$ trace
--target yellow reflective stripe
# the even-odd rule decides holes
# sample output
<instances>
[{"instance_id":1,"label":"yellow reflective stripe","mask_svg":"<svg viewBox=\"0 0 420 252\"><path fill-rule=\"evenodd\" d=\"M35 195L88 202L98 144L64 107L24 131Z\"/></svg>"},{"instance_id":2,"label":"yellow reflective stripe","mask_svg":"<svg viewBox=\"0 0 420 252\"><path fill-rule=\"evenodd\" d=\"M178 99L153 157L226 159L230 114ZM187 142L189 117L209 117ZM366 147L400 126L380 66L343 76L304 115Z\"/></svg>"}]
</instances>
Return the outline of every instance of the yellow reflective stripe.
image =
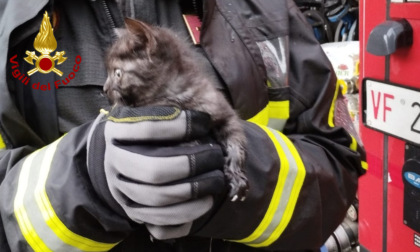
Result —
<instances>
[{"instance_id":1,"label":"yellow reflective stripe","mask_svg":"<svg viewBox=\"0 0 420 252\"><path fill-rule=\"evenodd\" d=\"M53 158L55 152L60 139L53 143L29 155L24 162L18 180L18 186L16 195L14 201L14 212L19 226L23 236L34 251L53 251L57 250L72 251L108 251L119 243L107 243L97 242L74 233L66 227L58 217L49 200L45 187Z\"/></svg>"},{"instance_id":2,"label":"yellow reflective stripe","mask_svg":"<svg viewBox=\"0 0 420 252\"><path fill-rule=\"evenodd\" d=\"M352 142L350 146L350 149L354 151L357 151L357 147L358 147L356 139L351 135L350 135L352 139ZM361 167L366 170L368 169L368 165L367 162L363 161L361 161Z\"/></svg>"},{"instance_id":3,"label":"yellow reflective stripe","mask_svg":"<svg viewBox=\"0 0 420 252\"><path fill-rule=\"evenodd\" d=\"M350 134L352 141L352 142L350 146L350 149L354 151L357 151L357 142L355 138L351 135Z\"/></svg>"},{"instance_id":4,"label":"yellow reflective stripe","mask_svg":"<svg viewBox=\"0 0 420 252\"><path fill-rule=\"evenodd\" d=\"M331 104L330 111L329 109L328 123L330 127L334 127L334 113L336 104L337 96L338 98L338 93L340 85L337 83L336 82L336 87L335 92L332 103Z\"/></svg>"},{"instance_id":5,"label":"yellow reflective stripe","mask_svg":"<svg viewBox=\"0 0 420 252\"><path fill-rule=\"evenodd\" d=\"M269 109L269 118L284 119L288 119L289 117L289 101L287 100L283 101L269 101L269 105L268 103Z\"/></svg>"},{"instance_id":6,"label":"yellow reflective stripe","mask_svg":"<svg viewBox=\"0 0 420 252\"><path fill-rule=\"evenodd\" d=\"M5 149L6 147L6 146L2 137L0 133L0 149Z\"/></svg>"},{"instance_id":7,"label":"yellow reflective stripe","mask_svg":"<svg viewBox=\"0 0 420 252\"><path fill-rule=\"evenodd\" d=\"M29 172L33 160L38 151L28 156L24 162L22 166L18 181L18 185L16 195L14 201L14 211L17 222L25 239L34 251L51 251L37 234L31 222L28 217L26 210L24 206L24 198L28 183L29 177Z\"/></svg>"},{"instance_id":8,"label":"yellow reflective stripe","mask_svg":"<svg viewBox=\"0 0 420 252\"><path fill-rule=\"evenodd\" d=\"M248 121L257 124L262 125L266 125L268 124L269 116L269 107L267 103L267 106L258 113L253 117L247 120Z\"/></svg>"},{"instance_id":9,"label":"yellow reflective stripe","mask_svg":"<svg viewBox=\"0 0 420 252\"><path fill-rule=\"evenodd\" d=\"M341 86L342 89L341 92L344 96L347 92L348 87L347 83L343 80L342 79L338 79L337 82L337 84Z\"/></svg>"},{"instance_id":10,"label":"yellow reflective stripe","mask_svg":"<svg viewBox=\"0 0 420 252\"><path fill-rule=\"evenodd\" d=\"M66 227L58 217L55 212L49 200L45 187L54 154L56 150L57 145L59 141L56 141L47 149L43 160L40 169L40 175L36 186L35 193L35 197L44 219L47 224L51 229L63 242L79 249L83 251L105 251L109 250L118 243L113 243L113 244L97 242L74 233Z\"/></svg>"},{"instance_id":11,"label":"yellow reflective stripe","mask_svg":"<svg viewBox=\"0 0 420 252\"><path fill-rule=\"evenodd\" d=\"M288 203L284 214L282 220L279 224L275 230L271 235L265 242L258 244L253 245L256 247L269 246L278 239L285 229L289 223L293 214L297 201L299 195L306 175L306 170L304 166L303 162L298 152L291 141L282 133L278 132L278 133L286 144L289 150L292 154L295 161L297 165L298 170L294 184L292 190L290 194Z\"/></svg>"},{"instance_id":12,"label":"yellow reflective stripe","mask_svg":"<svg viewBox=\"0 0 420 252\"><path fill-rule=\"evenodd\" d=\"M292 154L293 158L296 163L298 169L293 187L290 193L289 199L285 210L282 218L280 222L276 228L269 237L268 239L263 242L256 244L250 244L250 246L257 247L265 247L270 245L278 239L281 235L289 223L293 214L300 191L303 185L304 179L306 175L306 171L303 163L301 159L299 154L293 144L286 136L279 132L277 132L286 144L288 149ZM284 160L281 160L282 163Z\"/></svg>"},{"instance_id":13,"label":"yellow reflective stripe","mask_svg":"<svg viewBox=\"0 0 420 252\"><path fill-rule=\"evenodd\" d=\"M271 222L280 201L280 198L285 181L286 175L289 168L287 164L287 158L282 150L280 145L275 138L274 134L267 128L263 126L259 125L266 133L272 141L274 145L279 156L280 164L280 170L277 181L275 189L270 203L266 213L263 219L259 225L252 234L245 238L240 240L236 240L236 242L247 243L251 242L261 236L265 230Z\"/></svg>"},{"instance_id":14,"label":"yellow reflective stripe","mask_svg":"<svg viewBox=\"0 0 420 252\"><path fill-rule=\"evenodd\" d=\"M289 117L289 102L290 101L287 100L283 101L269 101L269 102L266 107L253 117L247 120L250 122L257 124L267 126L270 118L279 119L288 119Z\"/></svg>"},{"instance_id":15,"label":"yellow reflective stripe","mask_svg":"<svg viewBox=\"0 0 420 252\"><path fill-rule=\"evenodd\" d=\"M266 133L272 141L277 151L280 161L280 169L275 189L273 193L271 201L265 215L259 225L252 234L245 238L240 240L235 240L235 242L245 243L250 246L259 247L268 246L277 240L283 232L289 223L295 207L306 173L304 165L297 151L288 138L278 131L259 125ZM287 152L291 154L290 161L295 163L296 174L290 192L283 191L286 183L291 183L285 180L290 176L289 171L289 160L285 153ZM285 207L284 212L279 214L278 211L283 211L280 205L282 197L286 197L289 196ZM288 150L284 150L279 142L278 137L284 142ZM274 224L275 224L275 228L271 231L267 230ZM274 220L275 214L280 220ZM264 237L262 241L259 238ZM268 234L267 232L272 232Z\"/></svg>"},{"instance_id":16,"label":"yellow reflective stripe","mask_svg":"<svg viewBox=\"0 0 420 252\"><path fill-rule=\"evenodd\" d=\"M368 165L367 162L363 161L361 161L361 165L363 169L367 170L368 169Z\"/></svg>"}]
</instances>

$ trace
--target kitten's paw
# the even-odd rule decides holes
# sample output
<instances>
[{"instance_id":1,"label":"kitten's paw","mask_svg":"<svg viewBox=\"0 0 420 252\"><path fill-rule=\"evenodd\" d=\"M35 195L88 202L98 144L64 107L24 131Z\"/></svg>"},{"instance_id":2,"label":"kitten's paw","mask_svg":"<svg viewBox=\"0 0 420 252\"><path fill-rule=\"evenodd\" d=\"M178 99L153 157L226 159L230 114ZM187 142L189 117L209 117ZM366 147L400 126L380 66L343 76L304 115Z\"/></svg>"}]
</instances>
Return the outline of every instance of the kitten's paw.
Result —
<instances>
[{"instance_id":1,"label":"kitten's paw","mask_svg":"<svg viewBox=\"0 0 420 252\"><path fill-rule=\"evenodd\" d=\"M247 179L242 171L235 173L230 179L230 184L231 190L230 188L229 197L230 197L232 202L236 202L239 198L242 202L246 199L246 195L248 191L249 187Z\"/></svg>"}]
</instances>

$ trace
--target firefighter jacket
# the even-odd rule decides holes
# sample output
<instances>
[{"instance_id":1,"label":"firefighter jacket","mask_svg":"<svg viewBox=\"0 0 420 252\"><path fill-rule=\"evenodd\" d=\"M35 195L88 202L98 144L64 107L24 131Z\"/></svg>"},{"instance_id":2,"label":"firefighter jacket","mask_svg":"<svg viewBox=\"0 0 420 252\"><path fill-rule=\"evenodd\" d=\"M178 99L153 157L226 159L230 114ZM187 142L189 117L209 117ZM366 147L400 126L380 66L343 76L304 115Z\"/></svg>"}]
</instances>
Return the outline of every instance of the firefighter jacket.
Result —
<instances>
[{"instance_id":1,"label":"firefighter jacket","mask_svg":"<svg viewBox=\"0 0 420 252\"><path fill-rule=\"evenodd\" d=\"M205 1L205 10L201 32L201 46L224 83L227 96L242 119L247 120L245 131L248 138L246 172L250 182L250 189L246 202L234 203L227 200L219 205L211 217L195 235L170 241L151 241L145 229L134 225L115 213L96 196L86 170L86 143L90 122L74 128L62 137L48 116L57 109L54 103L47 103L49 91L36 90L12 75L14 61L28 65L23 59L25 50L21 42L38 32L43 14L47 9L51 15L51 3L47 0L0 0L0 7L0 134L0 251L105 251L109 250L138 251L249 251L263 250L280 251L318 249L342 221L356 194L358 178L367 168L364 151L350 121L334 72L305 19L292 0L247 0L239 1L211 0ZM67 47L68 61L77 58L70 51L78 49L82 60L79 68L95 66L94 55L103 53L103 49L92 48L93 40L86 44L87 50ZM114 16L113 9L83 8L88 4L106 4L111 1L83 1L73 1L77 7L69 10L69 15L76 15L84 10ZM11 94L17 84L31 91L32 96L25 96L25 92ZM86 27L104 24L102 19L85 19ZM39 119L36 128L30 119L34 114ZM21 55L13 59L12 50L21 50ZM28 105L18 108L17 104L23 99ZM123 21L114 23L118 27Z\"/></svg>"}]
</instances>

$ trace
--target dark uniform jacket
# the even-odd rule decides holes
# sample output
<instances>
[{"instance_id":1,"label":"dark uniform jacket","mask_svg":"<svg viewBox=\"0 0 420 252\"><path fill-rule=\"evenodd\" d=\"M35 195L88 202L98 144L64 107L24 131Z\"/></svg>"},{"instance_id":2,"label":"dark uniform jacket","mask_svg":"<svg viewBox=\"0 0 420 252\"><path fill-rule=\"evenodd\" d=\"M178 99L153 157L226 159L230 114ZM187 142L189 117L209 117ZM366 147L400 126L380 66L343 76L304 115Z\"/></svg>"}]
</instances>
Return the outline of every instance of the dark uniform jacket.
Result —
<instances>
[{"instance_id":1,"label":"dark uniform jacket","mask_svg":"<svg viewBox=\"0 0 420 252\"><path fill-rule=\"evenodd\" d=\"M339 224L356 194L358 177L366 171L365 155L350 121L332 68L304 18L291 0L246 0L240 1L206 0L201 33L201 47L214 68L231 103L243 119L248 121L245 127L248 140L246 170L250 183L250 190L246 202L232 203L228 199L219 205L211 217L194 236L163 242L150 239L146 229L138 226L116 214L98 198L90 182L86 166L86 145L90 122L98 113L98 97L85 98L81 93L96 94L105 79L105 72L101 62L106 48L112 41L112 28L122 26L123 20L111 1L99 0L61 1L61 9L54 17L52 1L44 0L0 0L0 155L0 251L104 251L112 249L123 251L253 251L258 249L280 251L318 249ZM32 44L40 26L45 9L50 15L58 45L57 51L66 51L67 60L56 68L64 72L62 78L53 73L31 75L29 84L18 77L34 67L23 60L26 50L33 51ZM71 121L79 127L66 122L66 114L75 111L83 117ZM57 80L61 81L58 90L54 84Z\"/></svg>"}]
</instances>

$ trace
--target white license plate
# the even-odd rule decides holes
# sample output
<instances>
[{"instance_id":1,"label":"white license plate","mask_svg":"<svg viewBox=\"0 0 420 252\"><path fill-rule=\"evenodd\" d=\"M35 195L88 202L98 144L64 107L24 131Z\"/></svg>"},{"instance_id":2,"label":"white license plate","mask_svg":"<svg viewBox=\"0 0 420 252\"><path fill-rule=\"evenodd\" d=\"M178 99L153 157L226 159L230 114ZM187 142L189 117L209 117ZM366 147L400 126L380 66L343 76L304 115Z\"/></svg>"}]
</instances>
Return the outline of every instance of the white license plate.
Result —
<instances>
[{"instance_id":1,"label":"white license plate","mask_svg":"<svg viewBox=\"0 0 420 252\"><path fill-rule=\"evenodd\" d=\"M402 139L413 143L420 144L420 90L417 90L399 85L391 84L369 79L364 80L362 95L363 122L367 127L378 130L382 132Z\"/></svg>"}]
</instances>

